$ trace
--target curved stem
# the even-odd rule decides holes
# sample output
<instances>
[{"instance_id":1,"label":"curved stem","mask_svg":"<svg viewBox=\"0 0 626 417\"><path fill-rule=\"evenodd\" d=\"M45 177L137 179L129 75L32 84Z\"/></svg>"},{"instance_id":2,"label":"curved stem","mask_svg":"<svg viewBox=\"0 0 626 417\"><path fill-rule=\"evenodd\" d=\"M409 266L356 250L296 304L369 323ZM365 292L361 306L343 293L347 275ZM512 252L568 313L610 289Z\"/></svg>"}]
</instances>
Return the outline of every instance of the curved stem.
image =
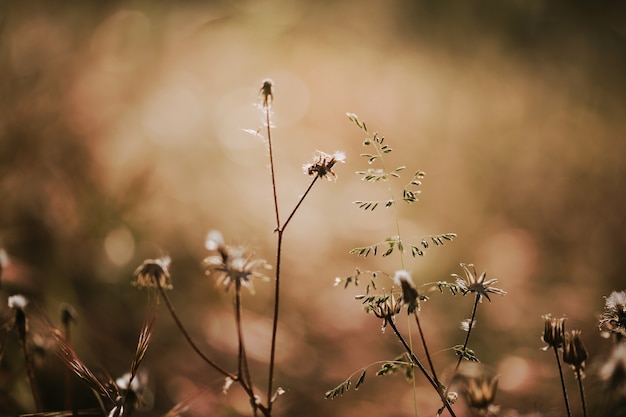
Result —
<instances>
[{"instance_id":1,"label":"curved stem","mask_svg":"<svg viewBox=\"0 0 626 417\"><path fill-rule=\"evenodd\" d=\"M452 417L456 417L456 416L447 398L445 393L440 386L427 371L419 360L415 355L397 328L394 322L393 317L389 317L387 321L392 328L394 333L402 344L412 361L424 375L428 381L433 387L437 392L441 399L446 409L448 410Z\"/></svg>"},{"instance_id":2,"label":"curved stem","mask_svg":"<svg viewBox=\"0 0 626 417\"><path fill-rule=\"evenodd\" d=\"M568 397L564 379L563 374L562 367L558 353L558 349L554 346L554 351L557 364L559 372L561 383L565 405L568 417L571 417L571 412Z\"/></svg>"},{"instance_id":3,"label":"curved stem","mask_svg":"<svg viewBox=\"0 0 626 417\"><path fill-rule=\"evenodd\" d=\"M164 300L169 311L174 321L188 343L197 354L209 365L224 376L230 378L234 380L238 380L237 376L227 371L218 365L204 354L195 343L183 325L176 313L166 293L157 280L157 285L161 296Z\"/></svg>"}]
</instances>

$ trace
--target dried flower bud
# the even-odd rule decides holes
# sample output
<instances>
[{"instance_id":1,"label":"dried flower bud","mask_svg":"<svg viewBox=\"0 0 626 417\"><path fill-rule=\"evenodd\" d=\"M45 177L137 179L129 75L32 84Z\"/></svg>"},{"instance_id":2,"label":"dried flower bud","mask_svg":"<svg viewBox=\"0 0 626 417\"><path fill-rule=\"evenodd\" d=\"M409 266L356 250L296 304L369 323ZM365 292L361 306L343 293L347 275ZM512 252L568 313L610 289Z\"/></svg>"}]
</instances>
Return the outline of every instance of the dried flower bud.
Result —
<instances>
[{"instance_id":1,"label":"dried flower bud","mask_svg":"<svg viewBox=\"0 0 626 417\"><path fill-rule=\"evenodd\" d=\"M164 289L172 289L171 278L169 272L169 267L171 260L169 257L163 257L158 259L147 259L134 271L134 278L131 284L141 288L156 288L160 287Z\"/></svg>"},{"instance_id":2,"label":"dried flower bud","mask_svg":"<svg viewBox=\"0 0 626 417\"><path fill-rule=\"evenodd\" d=\"M261 88L259 92L261 99L261 103L264 108L270 107L273 101L273 81L270 79L265 79Z\"/></svg>"},{"instance_id":3,"label":"dried flower bud","mask_svg":"<svg viewBox=\"0 0 626 417\"><path fill-rule=\"evenodd\" d=\"M482 410L487 410L492 406L497 389L498 380L497 376L480 375L473 377L467 377L465 387L465 396L469 406L475 408Z\"/></svg>"},{"instance_id":4,"label":"dried flower bud","mask_svg":"<svg viewBox=\"0 0 626 417\"><path fill-rule=\"evenodd\" d=\"M548 345L543 348L544 351L550 349L548 348L553 348L557 349L562 347L564 342L565 334L565 318L554 318L549 314L541 317L544 319L544 332L542 338L542 340Z\"/></svg>"},{"instance_id":5,"label":"dried flower bud","mask_svg":"<svg viewBox=\"0 0 626 417\"><path fill-rule=\"evenodd\" d=\"M563 361L571 366L577 373L584 371L585 362L588 357L588 354L580 336L582 331L578 330L573 330L571 334L567 333L565 335L565 340L563 354ZM583 376L582 372L580 376Z\"/></svg>"}]
</instances>

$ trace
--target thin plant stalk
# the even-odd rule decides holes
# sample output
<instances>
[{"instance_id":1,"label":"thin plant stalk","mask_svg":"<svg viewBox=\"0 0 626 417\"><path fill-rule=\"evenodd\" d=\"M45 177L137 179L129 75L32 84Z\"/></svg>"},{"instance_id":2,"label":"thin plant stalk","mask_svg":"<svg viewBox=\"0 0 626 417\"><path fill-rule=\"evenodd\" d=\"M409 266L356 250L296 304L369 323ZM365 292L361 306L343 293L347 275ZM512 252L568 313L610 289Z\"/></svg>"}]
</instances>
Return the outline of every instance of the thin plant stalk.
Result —
<instances>
[{"instance_id":1,"label":"thin plant stalk","mask_svg":"<svg viewBox=\"0 0 626 417\"><path fill-rule=\"evenodd\" d=\"M74 395L73 374L70 368L66 369L65 382L66 389L65 404L66 409L73 410L74 412ZM71 320L63 320L63 332L66 343L71 347Z\"/></svg>"},{"instance_id":2,"label":"thin plant stalk","mask_svg":"<svg viewBox=\"0 0 626 417\"><path fill-rule=\"evenodd\" d=\"M583 373L581 369L576 369L576 378L578 382L579 390L580 395L581 399L583 413L583 417L587 417L587 411L585 395L582 379L583 379Z\"/></svg>"},{"instance_id":3,"label":"thin plant stalk","mask_svg":"<svg viewBox=\"0 0 626 417\"><path fill-rule=\"evenodd\" d=\"M27 347L26 340L21 340L22 347L26 365L27 374L35 407L37 413L41 413L42 409L40 400L35 381L34 370L32 364L32 360L30 356L29 351Z\"/></svg>"},{"instance_id":4,"label":"thin plant stalk","mask_svg":"<svg viewBox=\"0 0 626 417\"><path fill-rule=\"evenodd\" d=\"M462 353L466 351L469 341L471 332L473 328L473 324L475 319L478 304L480 300L480 293L476 293L471 315L467 332L462 349ZM463 359L463 354L460 354L458 358L452 377L457 373L461 363Z\"/></svg>"},{"instance_id":5,"label":"thin plant stalk","mask_svg":"<svg viewBox=\"0 0 626 417\"><path fill-rule=\"evenodd\" d=\"M416 356L407 343L397 328L394 322L393 317L389 317L388 322L397 337L409 355L412 361L424 375L428 381L433 387L437 392L445 407L449 412L452 417L457 417L453 410L446 396L446 394L441 387L435 380L428 372L423 365Z\"/></svg>"},{"instance_id":6,"label":"thin plant stalk","mask_svg":"<svg viewBox=\"0 0 626 417\"><path fill-rule=\"evenodd\" d=\"M564 379L561 362L559 356L557 347L553 347L558 368L560 377L563 394L566 409L568 417L571 417L571 411L567 392Z\"/></svg>"},{"instance_id":7,"label":"thin plant stalk","mask_svg":"<svg viewBox=\"0 0 626 417\"><path fill-rule=\"evenodd\" d=\"M188 343L191 347L206 363L224 376L234 380L238 380L237 376L227 371L218 365L204 354L195 343L185 328L175 311L167 295L158 280L156 280L160 295L163 298L170 313L177 326Z\"/></svg>"},{"instance_id":8,"label":"thin plant stalk","mask_svg":"<svg viewBox=\"0 0 626 417\"><path fill-rule=\"evenodd\" d=\"M431 370L434 381L440 386L441 385L436 373L432 360L431 356L428 349L419 317L418 313L416 309L413 313L417 325L425 355L428 363Z\"/></svg>"},{"instance_id":9,"label":"thin plant stalk","mask_svg":"<svg viewBox=\"0 0 626 417\"><path fill-rule=\"evenodd\" d=\"M315 176L283 224L282 225L280 220L276 186L271 136L271 127L270 108L268 103L265 107L267 134L270 162L270 168L274 200L276 221L277 243L276 263L275 268L274 307L270 353L268 376L268 386L267 395L268 403L267 408L271 412L272 407L273 387L275 367L275 358L277 335L280 306L280 283L283 239L286 228L320 176Z\"/></svg>"},{"instance_id":10,"label":"thin plant stalk","mask_svg":"<svg viewBox=\"0 0 626 417\"><path fill-rule=\"evenodd\" d=\"M251 377L249 370L242 328L242 316L241 293L241 281L237 279L235 290L235 314L238 342L238 374L246 383L250 389L251 394L254 394ZM252 395L251 400L254 400L254 395Z\"/></svg>"},{"instance_id":11,"label":"thin plant stalk","mask_svg":"<svg viewBox=\"0 0 626 417\"><path fill-rule=\"evenodd\" d=\"M38 392L36 386L34 371L32 361L27 343L27 337L28 327L26 315L21 308L16 308L15 325L18 334L24 357L27 374L36 411L38 413L42 412L41 404Z\"/></svg>"}]
</instances>

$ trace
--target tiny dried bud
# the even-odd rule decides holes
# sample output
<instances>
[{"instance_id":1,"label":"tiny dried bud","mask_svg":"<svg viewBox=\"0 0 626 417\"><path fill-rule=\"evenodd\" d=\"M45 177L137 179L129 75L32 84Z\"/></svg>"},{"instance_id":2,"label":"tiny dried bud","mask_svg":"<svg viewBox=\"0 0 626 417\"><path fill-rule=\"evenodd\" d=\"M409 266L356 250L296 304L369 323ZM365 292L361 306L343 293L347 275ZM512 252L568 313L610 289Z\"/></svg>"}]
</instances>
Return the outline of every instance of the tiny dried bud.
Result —
<instances>
[{"instance_id":1,"label":"tiny dried bud","mask_svg":"<svg viewBox=\"0 0 626 417\"><path fill-rule=\"evenodd\" d=\"M61 321L65 327L66 326L67 326L71 323L76 323L77 321L77 314L74 308L70 305L64 302L61 306Z\"/></svg>"},{"instance_id":2,"label":"tiny dried bud","mask_svg":"<svg viewBox=\"0 0 626 417\"><path fill-rule=\"evenodd\" d=\"M273 81L270 79L265 79L261 88L259 92L261 99L261 103L264 108L270 107L273 101Z\"/></svg>"}]
</instances>

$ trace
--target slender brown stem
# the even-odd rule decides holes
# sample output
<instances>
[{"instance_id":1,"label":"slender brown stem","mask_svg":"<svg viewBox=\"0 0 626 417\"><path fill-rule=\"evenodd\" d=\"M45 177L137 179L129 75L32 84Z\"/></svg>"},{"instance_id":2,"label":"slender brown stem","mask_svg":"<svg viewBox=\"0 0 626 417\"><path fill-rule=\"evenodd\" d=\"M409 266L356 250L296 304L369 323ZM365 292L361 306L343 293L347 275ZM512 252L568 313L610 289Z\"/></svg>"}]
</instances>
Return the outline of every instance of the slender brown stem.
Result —
<instances>
[{"instance_id":1,"label":"slender brown stem","mask_svg":"<svg viewBox=\"0 0 626 417\"><path fill-rule=\"evenodd\" d=\"M66 390L65 405L66 409L74 411L74 401L73 399L74 395L73 378L73 374L69 367L66 371L65 380ZM71 322L68 320L63 322L64 328L64 337L66 342L69 347L71 347Z\"/></svg>"},{"instance_id":2,"label":"slender brown stem","mask_svg":"<svg viewBox=\"0 0 626 417\"><path fill-rule=\"evenodd\" d=\"M442 389L442 388L428 372L413 352L397 328L394 322L393 317L389 317L387 321L393 330L396 336L399 340L405 349L412 361L424 375L428 381L433 387L436 391L440 397L446 409L448 410L452 417L457 417L453 410L446 396L446 393Z\"/></svg>"},{"instance_id":3,"label":"slender brown stem","mask_svg":"<svg viewBox=\"0 0 626 417\"><path fill-rule=\"evenodd\" d=\"M469 341L471 332L473 328L473 324L475 319L478 304L480 300L480 294L476 293L468 329L462 349L461 353L458 358L452 377L453 378L457 373L461 363L463 359L463 355L467 348Z\"/></svg>"},{"instance_id":4,"label":"slender brown stem","mask_svg":"<svg viewBox=\"0 0 626 417\"><path fill-rule=\"evenodd\" d=\"M276 263L275 288L274 297L274 307L272 329L269 367L268 386L267 396L268 408L271 412L272 406L271 399L273 395L273 385L275 362L275 357L279 311L280 293L280 282L281 260L282 242L284 229L278 228L278 235Z\"/></svg>"},{"instance_id":5,"label":"slender brown stem","mask_svg":"<svg viewBox=\"0 0 626 417\"><path fill-rule=\"evenodd\" d=\"M430 353L429 352L425 339L423 331L417 310L414 310L414 315L422 343L423 349L433 376L434 381L436 382L439 387L440 383L435 370Z\"/></svg>"},{"instance_id":6,"label":"slender brown stem","mask_svg":"<svg viewBox=\"0 0 626 417\"><path fill-rule=\"evenodd\" d=\"M587 417L587 411L586 402L583 384L582 380L584 375L581 369L576 369L576 376L578 381L579 389L581 400L583 412L583 417Z\"/></svg>"},{"instance_id":7,"label":"slender brown stem","mask_svg":"<svg viewBox=\"0 0 626 417\"><path fill-rule=\"evenodd\" d=\"M269 102L265 107L265 111L267 131L268 151L269 149L270 167L273 194L275 213L276 226L278 230L280 226L280 222L279 207L278 202L276 181L274 160L273 157L273 149L271 137L271 126L270 107Z\"/></svg>"},{"instance_id":8,"label":"slender brown stem","mask_svg":"<svg viewBox=\"0 0 626 417\"><path fill-rule=\"evenodd\" d=\"M164 300L169 311L174 321L188 343L197 354L209 365L224 376L230 378L234 380L238 380L237 376L225 370L204 354L195 343L190 336L183 325L176 313L167 295L159 282L158 287L161 296Z\"/></svg>"},{"instance_id":9,"label":"slender brown stem","mask_svg":"<svg viewBox=\"0 0 626 417\"><path fill-rule=\"evenodd\" d=\"M284 232L285 229L292 219L296 212L299 208L306 197L318 179L320 177L316 175L311 182L304 193L300 198L296 205L292 211L283 225L281 226L281 230Z\"/></svg>"},{"instance_id":10,"label":"slender brown stem","mask_svg":"<svg viewBox=\"0 0 626 417\"><path fill-rule=\"evenodd\" d=\"M33 366L32 365L32 361L27 347L26 340L21 340L22 347L25 360L27 373L31 390L32 395L35 407L37 414L43 412L39 396L36 386Z\"/></svg>"},{"instance_id":11,"label":"slender brown stem","mask_svg":"<svg viewBox=\"0 0 626 417\"><path fill-rule=\"evenodd\" d=\"M235 286L235 314L238 342L238 371L239 377L246 381L252 395L251 400L255 400L254 399L251 377L248 365L247 356L245 348L242 326L242 317L241 294L241 281L236 279Z\"/></svg>"},{"instance_id":12,"label":"slender brown stem","mask_svg":"<svg viewBox=\"0 0 626 417\"><path fill-rule=\"evenodd\" d=\"M556 346L553 347L558 368L559 372L565 405L568 417L571 417L571 411L569 403L568 396L565 384L562 368L561 362L559 357L558 350Z\"/></svg>"}]
</instances>

